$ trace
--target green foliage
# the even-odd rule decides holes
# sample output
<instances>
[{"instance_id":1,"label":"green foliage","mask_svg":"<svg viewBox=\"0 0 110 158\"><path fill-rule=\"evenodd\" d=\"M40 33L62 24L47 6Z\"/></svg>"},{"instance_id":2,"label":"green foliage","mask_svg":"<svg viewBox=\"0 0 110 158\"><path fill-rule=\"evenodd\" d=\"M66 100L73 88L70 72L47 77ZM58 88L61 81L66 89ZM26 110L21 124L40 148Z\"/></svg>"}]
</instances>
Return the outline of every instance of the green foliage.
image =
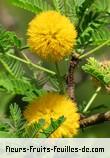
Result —
<instances>
[{"instance_id":1,"label":"green foliage","mask_svg":"<svg viewBox=\"0 0 110 158\"><path fill-rule=\"evenodd\" d=\"M50 9L52 7L44 0L11 0L14 5L19 7L25 9L34 13L38 13L42 11Z\"/></svg>"},{"instance_id":2,"label":"green foliage","mask_svg":"<svg viewBox=\"0 0 110 158\"><path fill-rule=\"evenodd\" d=\"M103 65L103 64L99 62L95 59L93 57L89 57L91 58L87 59L87 63L83 66L82 67L82 68L85 72L89 74L95 78L103 84L105 85L109 85L110 83L110 65Z\"/></svg>"},{"instance_id":3,"label":"green foliage","mask_svg":"<svg viewBox=\"0 0 110 158\"><path fill-rule=\"evenodd\" d=\"M62 13L66 12L65 11L64 0L52 0L55 11L56 10Z\"/></svg>"},{"instance_id":4,"label":"green foliage","mask_svg":"<svg viewBox=\"0 0 110 158\"><path fill-rule=\"evenodd\" d=\"M20 62L15 60L16 59L10 59L10 57L6 54L9 53L14 53L15 50L20 49L22 44L21 45L21 40L17 37L15 33L8 31L7 31L1 27L0 28L0 62L4 67L9 74L15 77L20 78L24 73L22 62L21 64Z\"/></svg>"},{"instance_id":5,"label":"green foliage","mask_svg":"<svg viewBox=\"0 0 110 158\"><path fill-rule=\"evenodd\" d=\"M1 26L0 28L0 87L6 91L6 92L11 93L16 95L18 94L23 96L23 98L21 98L25 101L29 101L33 100L37 96L41 95L42 92L41 92L40 88L37 88L34 80L31 80L26 73L28 73L27 72L22 62L18 60L12 58L7 54L10 54L16 56L14 57L19 56L21 47L22 46L21 41L15 34L15 33L8 31L4 30ZM27 69L29 69L28 66Z\"/></svg>"},{"instance_id":6,"label":"green foliage","mask_svg":"<svg viewBox=\"0 0 110 158\"><path fill-rule=\"evenodd\" d=\"M105 28L102 27L98 29L94 29L92 34L93 44L97 45L101 45L99 44L106 42L104 41L110 40L110 32L109 28L103 27ZM109 43L108 45L110 45Z\"/></svg>"},{"instance_id":7,"label":"green foliage","mask_svg":"<svg viewBox=\"0 0 110 158\"><path fill-rule=\"evenodd\" d=\"M14 78L10 75L5 72L0 72L0 87L9 93L12 93L16 95L17 94L25 96L23 98L23 100L27 101L31 101L32 100L43 93L41 91L40 89L35 89L37 88L33 85L31 83L28 79L24 78Z\"/></svg>"},{"instance_id":8,"label":"green foliage","mask_svg":"<svg viewBox=\"0 0 110 158\"><path fill-rule=\"evenodd\" d=\"M2 54L0 56L0 62L4 67L8 73L14 77L19 78L20 78L24 75L24 71L23 66L21 62L14 59L10 59L10 57L6 55Z\"/></svg>"},{"instance_id":9,"label":"green foliage","mask_svg":"<svg viewBox=\"0 0 110 158\"><path fill-rule=\"evenodd\" d=\"M20 135L22 126L23 126L23 120L20 108L19 107L17 104L13 104L15 105L11 105L10 108L10 123L12 127L12 131L18 136Z\"/></svg>"},{"instance_id":10,"label":"green foliage","mask_svg":"<svg viewBox=\"0 0 110 158\"><path fill-rule=\"evenodd\" d=\"M6 135L3 137L20 137L20 136L22 132L22 130L24 123L23 117L20 109L16 103L14 103L14 104L10 106L10 118L8 118L10 119L6 118L3 120L1 120L0 125L0 136L2 135Z\"/></svg>"},{"instance_id":11,"label":"green foliage","mask_svg":"<svg viewBox=\"0 0 110 158\"><path fill-rule=\"evenodd\" d=\"M84 49L88 47L90 45L98 45L109 39L110 39L110 33L108 25L110 21L110 18L109 13L106 9L104 12L104 10L100 8L100 5L103 5L103 0L97 1L97 2L101 4L97 6L100 10L100 12L98 11L96 7L96 0L91 1L89 0L85 0L78 9L77 14L79 20L77 24L78 35L78 39L77 46L80 50L81 46L83 50ZM106 5L108 5L108 3L109 2L105 1Z\"/></svg>"},{"instance_id":12,"label":"green foliage","mask_svg":"<svg viewBox=\"0 0 110 158\"><path fill-rule=\"evenodd\" d=\"M55 120L51 118L51 123L45 130L44 128L42 133L41 131L39 137L48 138L50 136L51 136L52 133L55 132L56 128L57 130L65 120L65 118L66 117L62 116L61 117L56 120Z\"/></svg>"},{"instance_id":13,"label":"green foliage","mask_svg":"<svg viewBox=\"0 0 110 158\"><path fill-rule=\"evenodd\" d=\"M51 119L51 122L49 126L45 129L45 120L41 118L38 122L34 122L30 124L26 122L26 120L24 118L18 105L16 103L10 106L10 119L8 120L6 119L5 121L1 122L0 127L0 132L5 132L6 135L11 135L11 133L13 137L19 137L23 138L21 137L28 138L34 138L38 137L43 138L45 137L46 138L50 137L53 132L60 127L60 126L65 120L64 116L62 116L56 120Z\"/></svg>"},{"instance_id":14,"label":"green foliage","mask_svg":"<svg viewBox=\"0 0 110 158\"><path fill-rule=\"evenodd\" d=\"M82 5L86 0L74 0L75 6L77 7L81 7ZM71 1L72 1L73 0L71 0Z\"/></svg>"},{"instance_id":15,"label":"green foliage","mask_svg":"<svg viewBox=\"0 0 110 158\"><path fill-rule=\"evenodd\" d=\"M25 80L18 78L19 79L11 77L10 75L4 72L0 72L0 86L1 86L7 90L8 92L12 92L16 94L26 94L24 93L28 90L31 90L32 88L32 87L29 81L27 79L27 81L24 79Z\"/></svg>"},{"instance_id":16,"label":"green foliage","mask_svg":"<svg viewBox=\"0 0 110 158\"><path fill-rule=\"evenodd\" d=\"M110 33L108 25L109 25L110 19L109 13L110 9L110 1L106 0L77 0L72 0L74 1L70 2L70 6L73 10L74 11L70 11L74 14L70 14L74 17L76 17L76 26L78 33L77 48L81 49L82 48L81 52L83 52L83 49L85 49L90 45L98 45L104 42L109 39L110 39ZM70 8L68 9L71 10ZM74 19L75 21L75 18Z\"/></svg>"},{"instance_id":17,"label":"green foliage","mask_svg":"<svg viewBox=\"0 0 110 158\"><path fill-rule=\"evenodd\" d=\"M94 8L99 12L106 12L110 13L110 1L108 0L96 0L94 4Z\"/></svg>"},{"instance_id":18,"label":"green foliage","mask_svg":"<svg viewBox=\"0 0 110 158\"><path fill-rule=\"evenodd\" d=\"M14 32L7 31L0 26L0 54L3 53L3 54L9 51L10 50L14 49L15 48L21 48L21 41L16 35Z\"/></svg>"},{"instance_id":19,"label":"green foliage","mask_svg":"<svg viewBox=\"0 0 110 158\"><path fill-rule=\"evenodd\" d=\"M43 119L41 119L37 122L35 122L29 125L25 126L23 134L23 137L28 138L34 138L38 136L40 131L43 127L45 124L45 120Z\"/></svg>"}]
</instances>

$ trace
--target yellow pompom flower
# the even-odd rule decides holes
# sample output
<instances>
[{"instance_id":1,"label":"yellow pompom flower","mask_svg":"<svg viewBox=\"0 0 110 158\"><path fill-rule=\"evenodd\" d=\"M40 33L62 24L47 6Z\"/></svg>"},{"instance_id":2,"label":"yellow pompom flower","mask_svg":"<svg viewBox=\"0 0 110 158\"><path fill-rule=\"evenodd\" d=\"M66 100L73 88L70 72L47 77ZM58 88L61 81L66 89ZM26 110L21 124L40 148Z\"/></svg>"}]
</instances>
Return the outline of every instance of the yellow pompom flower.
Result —
<instances>
[{"instance_id":1,"label":"yellow pompom flower","mask_svg":"<svg viewBox=\"0 0 110 158\"><path fill-rule=\"evenodd\" d=\"M28 31L27 30L28 40L28 44L32 50L34 52L39 56L44 59L47 59L53 61L59 61L65 57L71 54L73 46L74 46L76 41L77 33L74 26L67 17L62 15L58 12L54 11L45 11L47 12L43 12L36 16L29 24Z\"/></svg>"},{"instance_id":2,"label":"yellow pompom flower","mask_svg":"<svg viewBox=\"0 0 110 158\"><path fill-rule=\"evenodd\" d=\"M61 124L59 128L58 128L51 134L51 138L60 138L64 136L68 137L72 137L78 133L79 123L80 116L77 111L77 107L75 102L71 101L67 96L58 94L56 93L48 93L41 97L40 97L29 105L27 107L24 112L24 116L29 123L38 122L38 120L42 118L45 119L46 125L45 123L45 128L48 127L51 121L51 117L52 118L55 120L56 120L60 117L63 116L65 117L65 121Z\"/></svg>"}]
</instances>

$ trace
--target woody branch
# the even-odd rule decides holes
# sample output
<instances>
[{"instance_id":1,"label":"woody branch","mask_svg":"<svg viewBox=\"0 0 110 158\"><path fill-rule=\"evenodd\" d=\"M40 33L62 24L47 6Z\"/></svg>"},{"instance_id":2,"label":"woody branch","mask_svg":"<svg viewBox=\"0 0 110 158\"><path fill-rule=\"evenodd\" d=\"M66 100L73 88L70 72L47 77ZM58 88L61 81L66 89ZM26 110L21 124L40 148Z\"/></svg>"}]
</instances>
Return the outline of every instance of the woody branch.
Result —
<instances>
[{"instance_id":1,"label":"woody branch","mask_svg":"<svg viewBox=\"0 0 110 158\"><path fill-rule=\"evenodd\" d=\"M71 59L69 65L68 74L66 82L67 82L67 91L68 95L71 99L75 101L76 100L75 95L75 82L74 75L75 69L77 65L79 60L77 55L75 54L74 54Z\"/></svg>"},{"instance_id":2,"label":"woody branch","mask_svg":"<svg viewBox=\"0 0 110 158\"><path fill-rule=\"evenodd\" d=\"M86 127L101 123L105 122L106 121L110 121L110 111L108 111L104 113L99 113L86 117L81 119L80 122L80 127Z\"/></svg>"},{"instance_id":3,"label":"woody branch","mask_svg":"<svg viewBox=\"0 0 110 158\"><path fill-rule=\"evenodd\" d=\"M74 75L75 69L79 62L79 59L77 55L73 55L69 65L69 67L67 79L67 92L69 96L71 99L76 101L75 94L75 84ZM103 113L92 114L94 115L92 115L87 117L82 114L79 115L81 116L80 123L80 127L86 127L101 123L105 122L106 121L110 121L110 111Z\"/></svg>"}]
</instances>

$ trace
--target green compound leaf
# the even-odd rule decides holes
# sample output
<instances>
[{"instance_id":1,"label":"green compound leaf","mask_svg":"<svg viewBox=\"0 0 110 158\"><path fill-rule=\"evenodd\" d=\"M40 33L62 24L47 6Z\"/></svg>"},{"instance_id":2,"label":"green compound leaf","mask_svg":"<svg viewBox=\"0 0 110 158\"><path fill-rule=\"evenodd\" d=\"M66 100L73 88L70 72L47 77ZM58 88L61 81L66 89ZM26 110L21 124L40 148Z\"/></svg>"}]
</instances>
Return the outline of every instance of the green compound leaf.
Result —
<instances>
[{"instance_id":1,"label":"green compound leaf","mask_svg":"<svg viewBox=\"0 0 110 158\"><path fill-rule=\"evenodd\" d=\"M42 0L11 0L14 5L16 6L24 9L30 11L34 13L38 13L45 10L51 9L51 5L50 7L49 3L46 2L48 1Z\"/></svg>"},{"instance_id":2,"label":"green compound leaf","mask_svg":"<svg viewBox=\"0 0 110 158\"><path fill-rule=\"evenodd\" d=\"M74 0L74 2L77 7L81 7L82 5L86 0ZM71 0L71 1L72 1L73 0Z\"/></svg>"},{"instance_id":3,"label":"green compound leaf","mask_svg":"<svg viewBox=\"0 0 110 158\"><path fill-rule=\"evenodd\" d=\"M14 32L7 31L0 26L0 53L5 53L12 49L16 47L16 48L20 48L21 46L21 41L16 35Z\"/></svg>"},{"instance_id":4,"label":"green compound leaf","mask_svg":"<svg viewBox=\"0 0 110 158\"><path fill-rule=\"evenodd\" d=\"M65 11L64 0L52 0L53 4L55 10L60 11L62 13L66 12Z\"/></svg>"},{"instance_id":5,"label":"green compound leaf","mask_svg":"<svg viewBox=\"0 0 110 158\"><path fill-rule=\"evenodd\" d=\"M51 118L51 122L49 126L45 129L43 130L44 131L39 134L39 138L49 138L47 137L51 136L52 133L61 126L61 125L65 120L66 118L63 116L60 117L56 120L55 120Z\"/></svg>"},{"instance_id":6,"label":"green compound leaf","mask_svg":"<svg viewBox=\"0 0 110 158\"><path fill-rule=\"evenodd\" d=\"M13 125L18 131L22 125L22 116L21 111L18 105L16 103L10 106L10 118Z\"/></svg>"},{"instance_id":7,"label":"green compound leaf","mask_svg":"<svg viewBox=\"0 0 110 158\"><path fill-rule=\"evenodd\" d=\"M81 48L85 50L88 46L93 45L99 45L103 43L105 41L109 39L110 39L110 30L108 24L109 26L110 20L110 16L108 11L107 10L105 11L102 9L100 9L100 11L97 9L96 8L96 3L101 3L101 4L104 8L103 4L103 0L95 0L91 1L89 0L85 0L80 6L79 8L77 5L76 9L77 7L76 15L78 20L77 27L78 32L77 47L78 47L80 51L80 47ZM97 8L101 8L100 7L100 5L97 5Z\"/></svg>"},{"instance_id":8,"label":"green compound leaf","mask_svg":"<svg viewBox=\"0 0 110 158\"><path fill-rule=\"evenodd\" d=\"M4 54L1 54L0 57L0 62L4 67L7 72L14 77L19 78L20 78L24 75L24 71L23 66L21 62L11 58L8 56Z\"/></svg>"},{"instance_id":9,"label":"green compound leaf","mask_svg":"<svg viewBox=\"0 0 110 158\"><path fill-rule=\"evenodd\" d=\"M4 72L0 72L0 86L7 90L9 92L11 92L17 94L25 94L26 91L30 89L32 89L30 82L28 80L24 79L21 78L21 79L14 78L8 74Z\"/></svg>"},{"instance_id":10,"label":"green compound leaf","mask_svg":"<svg viewBox=\"0 0 110 158\"><path fill-rule=\"evenodd\" d=\"M4 71L0 71L0 88L5 91L12 94L17 95L21 95L23 96L22 100L24 101L28 101L29 102L33 100L34 99L36 99L36 97L40 96L45 92L40 88L38 88L32 83L31 82L28 78L23 77L19 78L16 78L12 76Z\"/></svg>"},{"instance_id":11,"label":"green compound leaf","mask_svg":"<svg viewBox=\"0 0 110 158\"><path fill-rule=\"evenodd\" d=\"M94 8L99 12L106 12L110 13L110 1L108 0L96 0L94 4Z\"/></svg>"},{"instance_id":12,"label":"green compound leaf","mask_svg":"<svg viewBox=\"0 0 110 158\"><path fill-rule=\"evenodd\" d=\"M42 129L45 124L45 120L44 119L41 119L37 122L35 122L31 124L26 126L23 133L23 137L28 138L33 138L37 137L38 132Z\"/></svg>"},{"instance_id":13,"label":"green compound leaf","mask_svg":"<svg viewBox=\"0 0 110 158\"><path fill-rule=\"evenodd\" d=\"M98 80L103 84L105 85L109 85L110 83L110 65L106 66L103 66L102 63L98 62L95 58L91 57L88 59L87 58L87 63L83 66L82 67L82 68L85 72L89 74Z\"/></svg>"},{"instance_id":14,"label":"green compound leaf","mask_svg":"<svg viewBox=\"0 0 110 158\"><path fill-rule=\"evenodd\" d=\"M92 43L96 45L99 45L110 39L110 29L109 28L105 28L101 27L103 28L95 29L92 31L92 38L93 42ZM110 45L110 43L107 44Z\"/></svg>"}]
</instances>

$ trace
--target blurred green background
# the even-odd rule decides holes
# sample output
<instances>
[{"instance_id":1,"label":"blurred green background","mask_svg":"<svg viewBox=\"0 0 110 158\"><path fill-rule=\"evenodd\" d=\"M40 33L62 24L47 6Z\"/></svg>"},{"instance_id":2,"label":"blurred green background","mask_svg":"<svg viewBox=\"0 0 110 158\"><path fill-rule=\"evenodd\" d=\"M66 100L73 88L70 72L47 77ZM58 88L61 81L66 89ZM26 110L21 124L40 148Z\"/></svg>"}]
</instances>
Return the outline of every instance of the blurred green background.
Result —
<instances>
[{"instance_id":1,"label":"blurred green background","mask_svg":"<svg viewBox=\"0 0 110 158\"><path fill-rule=\"evenodd\" d=\"M34 15L29 12L22 9L20 9L11 5L10 0L0 0L0 24L1 24L6 28L9 30L14 31L18 34L17 35L25 40L26 40L26 29L28 25L28 23L32 18ZM95 91L95 87L92 82L90 77L85 74L81 69L81 65L86 61L83 61L79 66L76 71L76 95L78 104L80 105L84 102L88 102L88 101L94 92ZM80 130L78 137L110 137L110 122L105 122L107 123L104 123L90 127ZM94 113L108 110L109 109L110 111L110 94L108 94L105 92L100 92L100 93L94 102L92 106L92 108L100 105L104 105L108 107L104 109L95 109L95 110L91 112ZM95 53L95 57L100 60L106 60L110 59L110 48L104 48ZM1 108L5 108L1 106L4 104L4 101L6 105L7 100L10 100L13 96L14 95L5 94L1 92L0 93L0 104ZM60 66L62 73L65 72L66 72L66 68L64 69L64 63L61 63L61 68ZM49 68L54 69L54 66L49 65L45 64L47 66L49 66ZM65 68L66 66L66 62L65 64Z\"/></svg>"}]
</instances>

